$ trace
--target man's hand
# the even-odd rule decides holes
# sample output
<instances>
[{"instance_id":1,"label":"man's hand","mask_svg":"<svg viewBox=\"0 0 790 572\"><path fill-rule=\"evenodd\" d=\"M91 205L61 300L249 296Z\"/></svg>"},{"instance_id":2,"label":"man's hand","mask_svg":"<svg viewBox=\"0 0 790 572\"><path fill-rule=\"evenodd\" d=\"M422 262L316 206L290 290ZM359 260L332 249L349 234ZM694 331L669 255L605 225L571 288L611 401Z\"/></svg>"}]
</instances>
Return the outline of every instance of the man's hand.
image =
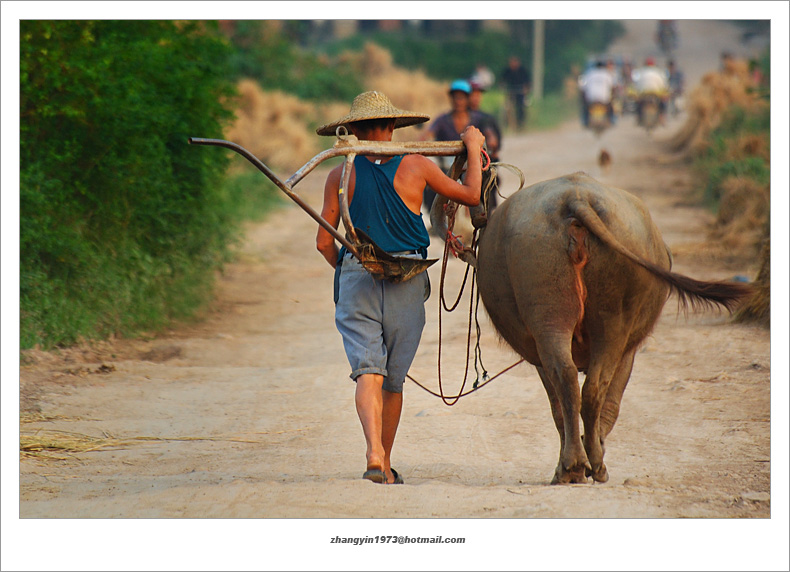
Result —
<instances>
[{"instance_id":1,"label":"man's hand","mask_svg":"<svg viewBox=\"0 0 790 572\"><path fill-rule=\"evenodd\" d=\"M469 124L461 135L461 139L467 147L468 149L475 146L479 148L483 147L485 143L485 137L480 130Z\"/></svg>"}]
</instances>

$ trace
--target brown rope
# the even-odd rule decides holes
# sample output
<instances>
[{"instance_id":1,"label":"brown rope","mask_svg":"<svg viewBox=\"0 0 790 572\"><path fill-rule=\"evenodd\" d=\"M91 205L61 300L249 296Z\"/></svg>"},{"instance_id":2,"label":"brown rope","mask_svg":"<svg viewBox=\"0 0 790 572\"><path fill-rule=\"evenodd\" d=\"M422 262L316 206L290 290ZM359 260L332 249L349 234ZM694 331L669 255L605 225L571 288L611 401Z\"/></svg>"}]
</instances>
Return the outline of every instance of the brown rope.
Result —
<instances>
[{"instance_id":1,"label":"brown rope","mask_svg":"<svg viewBox=\"0 0 790 572\"><path fill-rule=\"evenodd\" d=\"M461 397L468 395L480 389L498 377L524 361L521 359L489 379L482 361L482 355L480 347L480 328L477 316L479 308L479 291L475 297L475 280L476 270L473 271L470 299L467 336L466 363L463 381L460 389L457 395L450 397L445 395L442 382L442 307L449 313L455 310L460 302L468 278L470 265L467 266L457 298L450 308L447 305L444 292L447 265L451 248L449 240L445 239L440 281L439 334L438 359L437 365L439 393L432 391L407 374L407 378L432 395L441 398L444 403L449 406L455 405ZM471 390L463 392L468 378L471 342L472 320L474 314L476 329L475 368L478 377ZM457 206L447 213L448 219L448 235L451 234L454 224ZM472 240L471 250L476 253L477 245L478 229L475 229ZM483 383L479 383L480 373L477 369L478 360L483 370Z\"/></svg>"}]
</instances>

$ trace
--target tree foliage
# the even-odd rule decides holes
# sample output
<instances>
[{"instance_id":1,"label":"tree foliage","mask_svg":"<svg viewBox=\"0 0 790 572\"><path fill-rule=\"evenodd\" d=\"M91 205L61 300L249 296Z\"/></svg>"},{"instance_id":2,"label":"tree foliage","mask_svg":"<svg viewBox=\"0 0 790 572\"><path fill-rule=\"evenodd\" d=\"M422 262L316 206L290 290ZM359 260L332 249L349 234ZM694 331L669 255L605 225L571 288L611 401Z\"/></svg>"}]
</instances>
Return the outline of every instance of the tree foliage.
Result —
<instances>
[{"instance_id":1,"label":"tree foliage","mask_svg":"<svg viewBox=\"0 0 790 572\"><path fill-rule=\"evenodd\" d=\"M279 90L309 101L350 100L362 91L362 83L352 70L336 59L318 55L312 51L300 48L298 38L306 32L306 24L298 21L268 21L250 20L235 22L230 37L234 50L229 69L234 79L249 78L256 80L265 90Z\"/></svg>"},{"instance_id":2,"label":"tree foliage","mask_svg":"<svg viewBox=\"0 0 790 572\"><path fill-rule=\"evenodd\" d=\"M366 41L372 41L391 51L395 64L408 69L421 69L431 77L447 80L470 76L478 63L485 63L497 76L504 69L510 56L517 55L529 70L532 66L534 20L514 20L508 22L508 31L485 30L474 21L451 27L452 32L443 31L449 24L424 21L421 26L389 31L375 31L355 35L343 40L328 42L323 48L330 54L337 54L345 50L360 50ZM547 92L560 91L564 80L574 63L582 67L588 54L602 51L623 33L623 26L618 21L546 20L544 28L544 87Z\"/></svg>"},{"instance_id":3,"label":"tree foliage","mask_svg":"<svg viewBox=\"0 0 790 572\"><path fill-rule=\"evenodd\" d=\"M22 346L69 344L80 338L161 325L169 318L187 314L196 297L208 293L206 268L215 268L226 253L233 231L219 192L227 158L222 153L208 154L187 144L188 136L221 137L223 124L233 116L228 102L234 87L225 79L228 45L206 24L158 21L21 21L20 25L20 164L20 287Z\"/></svg>"}]
</instances>

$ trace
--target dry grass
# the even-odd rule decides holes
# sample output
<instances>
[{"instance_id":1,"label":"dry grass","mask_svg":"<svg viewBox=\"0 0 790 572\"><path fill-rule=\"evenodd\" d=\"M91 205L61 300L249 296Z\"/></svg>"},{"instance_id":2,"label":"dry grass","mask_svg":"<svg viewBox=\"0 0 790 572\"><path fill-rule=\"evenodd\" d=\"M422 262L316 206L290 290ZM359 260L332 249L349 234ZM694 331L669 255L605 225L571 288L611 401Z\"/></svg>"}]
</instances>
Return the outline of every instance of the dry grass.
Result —
<instances>
[{"instance_id":1,"label":"dry grass","mask_svg":"<svg viewBox=\"0 0 790 572\"><path fill-rule=\"evenodd\" d=\"M60 430L39 429L34 431L20 433L20 452L23 456L38 457L56 460L64 460L71 457L58 457L51 453L83 453L101 450L114 450L123 449L135 443L157 441L209 441L260 444L262 441L231 436L203 437L188 436L167 438L167 437L140 436L121 439L106 433L101 437L96 437L80 433ZM309 430L310 427L296 429L268 432L257 432L256 435L271 434L279 434Z\"/></svg>"},{"instance_id":2,"label":"dry grass","mask_svg":"<svg viewBox=\"0 0 790 572\"><path fill-rule=\"evenodd\" d=\"M722 181L722 194L717 215L708 229L705 241L700 243L691 243L679 246L672 250L676 255L688 257L702 261L716 261L738 268L752 263L759 252L760 246L766 238L766 227L770 214L770 189L748 178L730 177Z\"/></svg>"},{"instance_id":3,"label":"dry grass","mask_svg":"<svg viewBox=\"0 0 790 572\"><path fill-rule=\"evenodd\" d=\"M730 246L736 246L735 241L741 242L746 241L750 246L759 243L770 212L770 193L768 188L748 178L731 177L724 180L722 184L722 193L717 218L712 232L712 236Z\"/></svg>"},{"instance_id":4,"label":"dry grass","mask_svg":"<svg viewBox=\"0 0 790 572\"><path fill-rule=\"evenodd\" d=\"M770 232L766 229L765 235L766 235L761 251L760 260L761 264L759 273L753 284L755 288L755 294L748 300L743 305L735 314L735 321L743 323L754 323L762 326L766 328L770 328Z\"/></svg>"},{"instance_id":5,"label":"dry grass","mask_svg":"<svg viewBox=\"0 0 790 572\"><path fill-rule=\"evenodd\" d=\"M755 181L747 178L731 177L721 182L721 198L716 219L709 229L707 239L699 244L686 244L675 252L699 260L715 261L736 268L751 267L761 247L762 251L758 276L754 284L758 293L736 314L739 320L768 324L770 305L770 266L766 252L770 252L770 237L767 229L770 215L770 187L760 185ZM688 120L669 142L673 150L692 155L698 155L707 149L712 131L719 126L729 108L739 106L749 112L756 112L768 104L757 95L748 70L748 64L745 60L732 59L727 62L723 70L705 75L700 85L691 92L687 102ZM729 141L723 160L737 160L746 157L761 157L770 165L770 141L768 135L742 134Z\"/></svg>"},{"instance_id":6,"label":"dry grass","mask_svg":"<svg viewBox=\"0 0 790 572\"><path fill-rule=\"evenodd\" d=\"M111 438L98 438L78 433L50 430L38 430L31 433L20 433L20 451L22 455L57 459L62 460L69 457L57 457L50 453L80 453L116 447L119 443Z\"/></svg>"},{"instance_id":7,"label":"dry grass","mask_svg":"<svg viewBox=\"0 0 790 572\"><path fill-rule=\"evenodd\" d=\"M672 138L668 143L674 151L686 150L695 153L705 150L711 132L720 124L726 110L732 106L739 106L751 111L767 104L756 95L751 77L748 70L748 61L734 59L729 61L723 70L706 74L699 85L690 93L687 103L688 118L685 124Z\"/></svg>"},{"instance_id":8,"label":"dry grass","mask_svg":"<svg viewBox=\"0 0 790 572\"><path fill-rule=\"evenodd\" d=\"M762 159L770 166L770 137L766 134L751 134L747 133L738 135L729 143L725 153L724 160L734 160L741 159L745 157L757 157Z\"/></svg>"},{"instance_id":9,"label":"dry grass","mask_svg":"<svg viewBox=\"0 0 790 572\"><path fill-rule=\"evenodd\" d=\"M361 53L346 53L341 56L342 61L355 69L365 80L365 89L381 91L388 96L395 106L406 110L429 114L433 118L449 109L449 103L446 84L432 80L420 71L412 72L393 66L391 54L385 49L369 42ZM414 140L419 138L421 128L416 126L397 130L395 140Z\"/></svg>"},{"instance_id":10,"label":"dry grass","mask_svg":"<svg viewBox=\"0 0 790 572\"><path fill-rule=\"evenodd\" d=\"M308 126L315 121L315 107L283 92L265 92L255 80L245 79L238 83L239 105L236 115L236 120L226 133L226 138L244 147L267 164L291 170L295 170L321 150L316 136L308 133Z\"/></svg>"},{"instance_id":11,"label":"dry grass","mask_svg":"<svg viewBox=\"0 0 790 572\"><path fill-rule=\"evenodd\" d=\"M315 135L315 128L348 113L351 102L327 102L320 104L309 103L279 91L265 92L255 80L245 79L238 82L239 106L234 123L226 130L225 138L246 148L272 168L293 172L319 152L331 146L332 139ZM369 43L361 53L346 52L340 56L341 62L356 69L365 80L365 89L382 91L390 98L394 105L403 109L429 114L433 117L449 107L445 85L430 79L421 72L410 72L394 66L389 51ZM417 140L421 131L417 126L396 130L394 141ZM243 165L241 158L236 165Z\"/></svg>"}]
</instances>

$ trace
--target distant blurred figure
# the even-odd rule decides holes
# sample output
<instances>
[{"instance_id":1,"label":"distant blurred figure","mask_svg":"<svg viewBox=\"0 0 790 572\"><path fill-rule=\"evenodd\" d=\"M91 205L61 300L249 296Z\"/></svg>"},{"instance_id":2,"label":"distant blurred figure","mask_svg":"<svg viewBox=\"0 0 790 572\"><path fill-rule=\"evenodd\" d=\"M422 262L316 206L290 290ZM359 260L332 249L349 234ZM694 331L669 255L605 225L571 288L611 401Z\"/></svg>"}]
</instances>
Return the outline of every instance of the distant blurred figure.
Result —
<instances>
[{"instance_id":1,"label":"distant blurred figure","mask_svg":"<svg viewBox=\"0 0 790 572\"><path fill-rule=\"evenodd\" d=\"M678 101L682 98L684 90L684 82L685 80L683 72L678 68L674 60L669 60L668 65L669 99L670 114L677 115L679 112L679 108Z\"/></svg>"},{"instance_id":2,"label":"distant blurred figure","mask_svg":"<svg viewBox=\"0 0 790 572\"><path fill-rule=\"evenodd\" d=\"M488 90L495 85L495 76L491 70L483 63L481 62L477 64L475 72L470 79L470 83L479 85L484 90Z\"/></svg>"},{"instance_id":3,"label":"distant blurred figure","mask_svg":"<svg viewBox=\"0 0 790 572\"><path fill-rule=\"evenodd\" d=\"M472 89L469 100L470 109L480 115L482 123L478 127L485 136L487 151L492 162L498 162L502 139L501 130L496 119L493 115L483 112L480 108L483 93L488 89L472 78L470 85ZM486 205L489 214L493 211L497 203L496 191L489 193ZM497 189L501 178L497 175Z\"/></svg>"},{"instance_id":4,"label":"distant blurred figure","mask_svg":"<svg viewBox=\"0 0 790 572\"><path fill-rule=\"evenodd\" d=\"M678 42L678 38L676 24L675 20L659 20L656 35L656 40L657 44L663 53L668 55L677 48Z\"/></svg>"},{"instance_id":5,"label":"distant blurred figure","mask_svg":"<svg viewBox=\"0 0 790 572\"><path fill-rule=\"evenodd\" d=\"M633 68L632 63L629 58L624 58L622 65L622 70L621 75L622 79L623 103L622 113L636 113L636 91L633 82Z\"/></svg>"},{"instance_id":6,"label":"distant blurred figure","mask_svg":"<svg viewBox=\"0 0 790 572\"><path fill-rule=\"evenodd\" d=\"M614 113L612 101L614 86L614 78L611 72L608 70L604 61L597 61L593 67L582 75L579 80L579 86L582 99L582 120L585 127L589 127L590 110L590 106L594 104L601 104L606 106L607 114L610 124L614 124Z\"/></svg>"},{"instance_id":7,"label":"distant blurred figure","mask_svg":"<svg viewBox=\"0 0 790 572\"><path fill-rule=\"evenodd\" d=\"M668 75L666 71L657 67L654 58L648 57L645 61L645 65L634 71L632 75L637 96L637 113L639 124L643 125L643 109L647 100L655 100L658 106L659 116L659 120L661 123L665 122L666 108L666 103L669 96L669 90Z\"/></svg>"},{"instance_id":8,"label":"distant blurred figure","mask_svg":"<svg viewBox=\"0 0 790 572\"><path fill-rule=\"evenodd\" d=\"M750 59L748 66L750 78L753 89L760 91L764 90L768 87L765 75L762 70L760 63L757 59Z\"/></svg>"},{"instance_id":9,"label":"distant blurred figure","mask_svg":"<svg viewBox=\"0 0 790 572\"><path fill-rule=\"evenodd\" d=\"M486 138L486 145L489 156L492 161L498 161L501 148L501 131L497 119L492 115L482 111L480 108L482 97L487 88L475 80L470 81L471 92L469 98L469 107L472 112L476 112L480 119L482 125L477 127L483 132Z\"/></svg>"},{"instance_id":10,"label":"distant blurred figure","mask_svg":"<svg viewBox=\"0 0 790 572\"><path fill-rule=\"evenodd\" d=\"M733 60L734 60L733 55L729 52L725 51L720 53L720 71L725 73L729 71Z\"/></svg>"},{"instance_id":11,"label":"distant blurred figure","mask_svg":"<svg viewBox=\"0 0 790 572\"><path fill-rule=\"evenodd\" d=\"M470 98L472 91L470 83L463 79L457 79L452 82L448 90L451 106L451 110L439 116L430 124L421 138L423 140L448 141L461 140L461 135L467 126L471 125L477 128L487 137L486 130L486 122L481 112L472 110L470 106ZM426 185L424 192L424 205L429 211L436 196L435 191ZM449 168L450 162L447 157L436 157L442 170L446 173Z\"/></svg>"},{"instance_id":12,"label":"distant blurred figure","mask_svg":"<svg viewBox=\"0 0 790 572\"><path fill-rule=\"evenodd\" d=\"M515 115L515 122L517 129L522 130L526 121L526 99L530 92L531 88L531 76L529 72L521 63L518 57L512 55L508 61L508 65L503 71L501 76L506 91L509 108ZM512 125L512 121L507 122Z\"/></svg>"},{"instance_id":13,"label":"distant blurred figure","mask_svg":"<svg viewBox=\"0 0 790 572\"><path fill-rule=\"evenodd\" d=\"M624 92L625 90L623 76L620 67L618 67L614 60L610 58L606 63L606 67L613 79L612 102L614 117L617 117L621 115L623 110L623 101L625 96Z\"/></svg>"}]
</instances>

